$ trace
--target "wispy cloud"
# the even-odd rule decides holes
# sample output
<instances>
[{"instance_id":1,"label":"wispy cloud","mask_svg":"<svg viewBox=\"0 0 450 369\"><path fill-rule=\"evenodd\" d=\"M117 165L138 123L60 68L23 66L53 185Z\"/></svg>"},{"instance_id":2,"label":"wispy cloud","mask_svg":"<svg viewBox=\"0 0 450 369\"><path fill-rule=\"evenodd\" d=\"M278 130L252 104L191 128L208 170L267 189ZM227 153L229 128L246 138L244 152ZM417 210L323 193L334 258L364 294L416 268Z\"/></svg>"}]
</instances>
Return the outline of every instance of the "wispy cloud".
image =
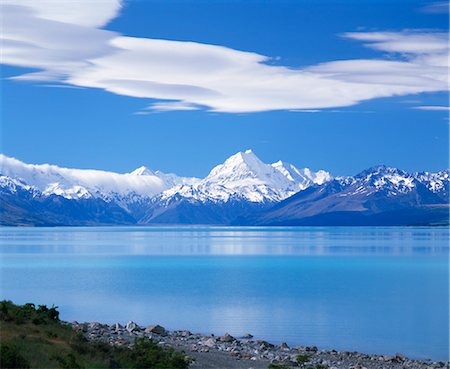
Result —
<instances>
[{"instance_id":1,"label":"wispy cloud","mask_svg":"<svg viewBox=\"0 0 450 369\"><path fill-rule=\"evenodd\" d=\"M51 88L74 89L85 89L82 87L70 85L60 84L42 84L38 86L40 87Z\"/></svg>"},{"instance_id":2,"label":"wispy cloud","mask_svg":"<svg viewBox=\"0 0 450 369\"><path fill-rule=\"evenodd\" d=\"M201 107L197 105L190 103L182 101L170 101L168 102L159 102L151 104L147 109L148 110L159 111L159 112L170 111L188 111L197 110L201 109Z\"/></svg>"},{"instance_id":3,"label":"wispy cloud","mask_svg":"<svg viewBox=\"0 0 450 369\"><path fill-rule=\"evenodd\" d=\"M289 111L293 112L306 113L315 113L322 112L322 110L318 109L292 109Z\"/></svg>"},{"instance_id":4,"label":"wispy cloud","mask_svg":"<svg viewBox=\"0 0 450 369\"><path fill-rule=\"evenodd\" d=\"M421 30L406 30L402 32L354 32L344 33L343 37L366 42L365 46L375 49L388 52L420 55L435 54L443 54L448 53L449 48L448 43L448 32L428 32Z\"/></svg>"},{"instance_id":5,"label":"wispy cloud","mask_svg":"<svg viewBox=\"0 0 450 369\"><path fill-rule=\"evenodd\" d=\"M239 113L278 110L291 110L314 111L327 108L345 107L376 98L447 90L448 39L446 33L419 31L385 32L363 32L345 33L343 37L361 42L388 55L377 59L362 59L331 61L301 69L271 64L272 59L268 56L221 46L190 42L128 37L101 28L120 13L121 3L116 0L104 0L100 1L80 0L71 3L71 11L67 11L67 3L57 1L3 0L3 62L7 64L36 68L40 71L14 77L21 80L55 82L74 86L103 89L112 93L135 97L162 100L149 106L150 110L158 111L203 109L215 112Z\"/></svg>"},{"instance_id":6,"label":"wispy cloud","mask_svg":"<svg viewBox=\"0 0 450 369\"><path fill-rule=\"evenodd\" d=\"M436 1L426 5L419 9L424 13L437 14L444 14L449 13L449 2L447 1Z\"/></svg>"},{"instance_id":7,"label":"wispy cloud","mask_svg":"<svg viewBox=\"0 0 450 369\"><path fill-rule=\"evenodd\" d=\"M450 107L448 106L418 106L411 108L413 109L420 110L437 111L450 111Z\"/></svg>"}]
</instances>

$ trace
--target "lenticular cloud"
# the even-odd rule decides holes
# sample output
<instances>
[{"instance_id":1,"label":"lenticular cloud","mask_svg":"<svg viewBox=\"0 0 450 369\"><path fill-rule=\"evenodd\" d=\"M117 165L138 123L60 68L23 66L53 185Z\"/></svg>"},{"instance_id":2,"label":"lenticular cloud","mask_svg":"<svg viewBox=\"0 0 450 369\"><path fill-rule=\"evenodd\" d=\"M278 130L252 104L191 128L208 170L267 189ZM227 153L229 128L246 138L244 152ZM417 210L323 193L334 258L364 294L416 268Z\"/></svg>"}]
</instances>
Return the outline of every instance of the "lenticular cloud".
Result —
<instances>
[{"instance_id":1,"label":"lenticular cloud","mask_svg":"<svg viewBox=\"0 0 450 369\"><path fill-rule=\"evenodd\" d=\"M364 45L389 54L387 58L330 61L300 69L269 65L270 57L254 53L221 46L190 42L128 37L101 28L120 13L121 3L115 0L64 2L55 1L7 0L3 3L4 21L2 37L3 64L35 68L39 71L13 77L22 80L56 82L79 87L98 88L120 95L162 100L145 108L163 111L205 109L211 111L233 113L279 110L302 110L340 107L353 105L365 100L376 98L447 90L448 59L449 51L447 34L435 31L369 32L345 33L343 37L360 42Z\"/></svg>"}]
</instances>

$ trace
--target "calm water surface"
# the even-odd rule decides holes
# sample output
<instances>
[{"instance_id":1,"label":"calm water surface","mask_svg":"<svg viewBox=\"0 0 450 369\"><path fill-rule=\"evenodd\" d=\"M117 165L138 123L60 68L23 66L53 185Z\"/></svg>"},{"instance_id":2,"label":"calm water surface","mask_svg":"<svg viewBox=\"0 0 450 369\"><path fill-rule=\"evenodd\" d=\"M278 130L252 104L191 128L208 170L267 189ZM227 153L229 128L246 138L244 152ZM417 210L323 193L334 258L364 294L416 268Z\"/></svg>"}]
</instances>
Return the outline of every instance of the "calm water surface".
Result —
<instances>
[{"instance_id":1,"label":"calm water surface","mask_svg":"<svg viewBox=\"0 0 450 369\"><path fill-rule=\"evenodd\" d=\"M269 228L209 227L133 228L112 227L108 228L0 228L1 298L19 303L32 302L59 306L63 320L114 322L135 321L143 325L158 323L170 329L188 329L196 332L222 334L226 332L239 336L249 332L255 336L277 343L285 341L290 344L316 345L322 348L392 354L398 352L418 358L448 359L449 351L449 230L445 228Z\"/></svg>"}]
</instances>

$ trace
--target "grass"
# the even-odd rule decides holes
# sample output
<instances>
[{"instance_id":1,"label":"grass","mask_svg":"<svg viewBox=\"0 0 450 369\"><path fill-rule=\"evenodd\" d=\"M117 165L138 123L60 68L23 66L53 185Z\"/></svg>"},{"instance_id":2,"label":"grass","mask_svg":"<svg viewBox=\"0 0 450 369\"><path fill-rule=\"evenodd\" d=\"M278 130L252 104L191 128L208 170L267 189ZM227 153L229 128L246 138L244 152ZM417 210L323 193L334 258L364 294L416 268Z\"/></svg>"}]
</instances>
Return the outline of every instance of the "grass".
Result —
<instances>
[{"instance_id":1,"label":"grass","mask_svg":"<svg viewBox=\"0 0 450 369\"><path fill-rule=\"evenodd\" d=\"M71 369L94 368L108 368L117 369L121 368L158 369L183 369L188 368L189 362L184 354L170 349L163 349L151 340L144 338L137 339L133 348L119 348L99 343L90 343L80 334L60 321L57 307L48 308L44 305L36 307L32 304L26 304L22 306L15 305L9 301L0 301L0 356L1 368L56 368Z\"/></svg>"}]
</instances>

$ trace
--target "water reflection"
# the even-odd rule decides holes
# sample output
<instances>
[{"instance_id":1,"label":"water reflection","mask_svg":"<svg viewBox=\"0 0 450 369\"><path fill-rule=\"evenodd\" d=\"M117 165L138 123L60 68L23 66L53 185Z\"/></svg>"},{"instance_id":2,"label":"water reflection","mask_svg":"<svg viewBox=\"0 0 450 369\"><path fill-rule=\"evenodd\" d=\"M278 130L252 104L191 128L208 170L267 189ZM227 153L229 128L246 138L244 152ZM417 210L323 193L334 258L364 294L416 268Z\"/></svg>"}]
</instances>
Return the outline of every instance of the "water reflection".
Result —
<instances>
[{"instance_id":1,"label":"water reflection","mask_svg":"<svg viewBox=\"0 0 450 369\"><path fill-rule=\"evenodd\" d=\"M416 254L445 255L449 253L449 228L421 228L321 227L313 228L307 227L259 228L249 227L245 228L233 227L121 227L97 227L88 228L0 228L0 253L41 253L56 254L60 253L87 254L150 255L321 255L412 255Z\"/></svg>"}]
</instances>

